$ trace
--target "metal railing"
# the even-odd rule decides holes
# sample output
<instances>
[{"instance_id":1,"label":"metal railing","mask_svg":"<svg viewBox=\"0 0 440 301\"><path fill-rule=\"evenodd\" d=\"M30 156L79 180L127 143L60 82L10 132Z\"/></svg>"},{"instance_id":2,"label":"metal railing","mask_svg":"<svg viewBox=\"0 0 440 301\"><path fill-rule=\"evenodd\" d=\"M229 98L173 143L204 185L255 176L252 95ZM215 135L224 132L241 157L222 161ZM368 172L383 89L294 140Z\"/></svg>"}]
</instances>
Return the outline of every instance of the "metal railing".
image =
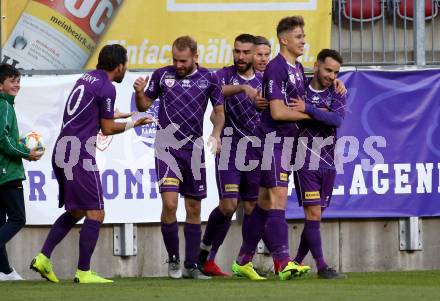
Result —
<instances>
[{"instance_id":1,"label":"metal railing","mask_svg":"<svg viewBox=\"0 0 440 301\"><path fill-rule=\"evenodd\" d=\"M396 65L415 64L419 65L432 64L440 64L440 32L436 29L440 28L440 0L333 0L332 46L341 52L346 65Z\"/></svg>"}]
</instances>

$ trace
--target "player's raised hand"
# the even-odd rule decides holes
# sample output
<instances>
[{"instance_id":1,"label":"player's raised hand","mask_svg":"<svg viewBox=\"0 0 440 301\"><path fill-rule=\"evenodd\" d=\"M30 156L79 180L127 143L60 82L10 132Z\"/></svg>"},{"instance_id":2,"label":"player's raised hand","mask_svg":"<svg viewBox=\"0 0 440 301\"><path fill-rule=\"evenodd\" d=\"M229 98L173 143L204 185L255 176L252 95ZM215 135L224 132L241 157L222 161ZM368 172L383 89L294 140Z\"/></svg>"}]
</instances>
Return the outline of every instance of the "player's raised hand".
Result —
<instances>
[{"instance_id":1,"label":"player's raised hand","mask_svg":"<svg viewBox=\"0 0 440 301\"><path fill-rule=\"evenodd\" d=\"M156 121L152 116L144 116L134 121L134 127L135 127L148 124L153 123Z\"/></svg>"},{"instance_id":2,"label":"player's raised hand","mask_svg":"<svg viewBox=\"0 0 440 301\"><path fill-rule=\"evenodd\" d=\"M133 85L134 90L138 93L140 93L144 91L147 84L149 80L149 77L147 76L145 78L141 77L138 77L135 81Z\"/></svg>"},{"instance_id":3,"label":"player's raised hand","mask_svg":"<svg viewBox=\"0 0 440 301\"><path fill-rule=\"evenodd\" d=\"M29 156L26 159L29 161L36 161L40 160L44 153L44 151L35 149L31 149L30 152Z\"/></svg>"},{"instance_id":4,"label":"player's raised hand","mask_svg":"<svg viewBox=\"0 0 440 301\"><path fill-rule=\"evenodd\" d=\"M291 103L289 103L289 108L295 111L301 112L305 112L305 101L299 97L300 98L291 98Z\"/></svg>"},{"instance_id":5,"label":"player's raised hand","mask_svg":"<svg viewBox=\"0 0 440 301\"><path fill-rule=\"evenodd\" d=\"M137 112L133 111L135 112L124 113L120 112L118 108L116 108L114 114L114 119L119 119L128 118L132 116Z\"/></svg>"},{"instance_id":6,"label":"player's raised hand","mask_svg":"<svg viewBox=\"0 0 440 301\"><path fill-rule=\"evenodd\" d=\"M335 79L333 85L334 83L335 90L337 93L341 95L345 95L347 92L347 90L344 83L340 80L339 79Z\"/></svg>"},{"instance_id":7,"label":"player's raised hand","mask_svg":"<svg viewBox=\"0 0 440 301\"><path fill-rule=\"evenodd\" d=\"M208 141L207 143L210 148L210 150L212 154L216 154L220 153L221 147L221 140L219 136L215 136L211 135L208 139Z\"/></svg>"},{"instance_id":8,"label":"player's raised hand","mask_svg":"<svg viewBox=\"0 0 440 301\"><path fill-rule=\"evenodd\" d=\"M270 103L266 100L268 99L263 98L261 94L261 91L258 91L258 93L254 100L253 100L255 105L258 110L264 110L268 108L269 104Z\"/></svg>"}]
</instances>

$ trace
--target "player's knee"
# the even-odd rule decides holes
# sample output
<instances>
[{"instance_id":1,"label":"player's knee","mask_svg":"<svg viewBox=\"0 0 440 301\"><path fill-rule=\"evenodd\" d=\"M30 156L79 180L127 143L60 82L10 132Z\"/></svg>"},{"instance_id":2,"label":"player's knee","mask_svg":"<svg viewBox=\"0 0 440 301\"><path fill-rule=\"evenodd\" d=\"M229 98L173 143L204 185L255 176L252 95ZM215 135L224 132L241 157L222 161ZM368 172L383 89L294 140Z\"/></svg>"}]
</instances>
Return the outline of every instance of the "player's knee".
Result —
<instances>
[{"instance_id":1,"label":"player's knee","mask_svg":"<svg viewBox=\"0 0 440 301\"><path fill-rule=\"evenodd\" d=\"M223 215L224 215L227 217L232 217L232 216L235 212L237 208L237 200L233 199L223 199L219 206L219 208Z\"/></svg>"},{"instance_id":2,"label":"player's knee","mask_svg":"<svg viewBox=\"0 0 440 301\"><path fill-rule=\"evenodd\" d=\"M201 211L201 207L196 205L189 205L187 206L186 207L187 215L191 217L196 217L200 216Z\"/></svg>"},{"instance_id":3,"label":"player's knee","mask_svg":"<svg viewBox=\"0 0 440 301\"><path fill-rule=\"evenodd\" d=\"M319 206L310 206L305 208L306 214L306 218L309 220L313 220L317 221L321 220L321 207Z\"/></svg>"},{"instance_id":4,"label":"player's knee","mask_svg":"<svg viewBox=\"0 0 440 301\"><path fill-rule=\"evenodd\" d=\"M243 206L244 212L246 215L250 215L255 207L256 206L256 202L252 202L248 201L249 202L243 202Z\"/></svg>"},{"instance_id":5,"label":"player's knee","mask_svg":"<svg viewBox=\"0 0 440 301\"><path fill-rule=\"evenodd\" d=\"M105 216L105 211L103 210L87 210L85 213L87 219L98 221L98 222L103 223Z\"/></svg>"}]
</instances>

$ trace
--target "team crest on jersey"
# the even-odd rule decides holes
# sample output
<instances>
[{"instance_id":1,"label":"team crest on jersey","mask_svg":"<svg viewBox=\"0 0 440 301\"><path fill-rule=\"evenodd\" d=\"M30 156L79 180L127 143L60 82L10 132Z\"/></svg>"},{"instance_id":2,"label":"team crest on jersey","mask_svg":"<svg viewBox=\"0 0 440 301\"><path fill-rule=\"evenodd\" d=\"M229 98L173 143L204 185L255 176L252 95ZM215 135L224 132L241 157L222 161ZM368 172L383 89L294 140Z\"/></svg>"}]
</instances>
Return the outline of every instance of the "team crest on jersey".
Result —
<instances>
[{"instance_id":1,"label":"team crest on jersey","mask_svg":"<svg viewBox=\"0 0 440 301\"><path fill-rule=\"evenodd\" d=\"M299 73L297 71L295 74L297 80L300 81L301 79L301 77Z\"/></svg>"},{"instance_id":2,"label":"team crest on jersey","mask_svg":"<svg viewBox=\"0 0 440 301\"><path fill-rule=\"evenodd\" d=\"M96 144L96 148L101 151L102 151L106 150L109 146L113 138L113 136L106 136L100 131L97 136Z\"/></svg>"},{"instance_id":3,"label":"team crest on jersey","mask_svg":"<svg viewBox=\"0 0 440 301\"><path fill-rule=\"evenodd\" d=\"M173 77L166 77L164 80L166 86L170 88L174 86L175 82L175 78Z\"/></svg>"},{"instance_id":4,"label":"team crest on jersey","mask_svg":"<svg viewBox=\"0 0 440 301\"><path fill-rule=\"evenodd\" d=\"M206 89L208 86L208 80L202 79L201 79L197 81L197 86L201 89Z\"/></svg>"},{"instance_id":5,"label":"team crest on jersey","mask_svg":"<svg viewBox=\"0 0 440 301\"><path fill-rule=\"evenodd\" d=\"M295 74L291 73L290 75L289 73L289 79L294 85L296 83Z\"/></svg>"},{"instance_id":6,"label":"team crest on jersey","mask_svg":"<svg viewBox=\"0 0 440 301\"><path fill-rule=\"evenodd\" d=\"M237 79L233 79L232 85L239 85L239 81Z\"/></svg>"}]
</instances>

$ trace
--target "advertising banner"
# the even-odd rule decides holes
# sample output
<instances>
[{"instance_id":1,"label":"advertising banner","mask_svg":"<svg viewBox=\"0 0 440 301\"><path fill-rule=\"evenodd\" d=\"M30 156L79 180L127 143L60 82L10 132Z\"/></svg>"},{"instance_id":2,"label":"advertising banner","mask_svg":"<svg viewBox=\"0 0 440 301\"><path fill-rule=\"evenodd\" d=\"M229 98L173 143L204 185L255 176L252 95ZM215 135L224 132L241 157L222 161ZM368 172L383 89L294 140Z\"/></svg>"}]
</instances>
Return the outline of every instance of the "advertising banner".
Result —
<instances>
[{"instance_id":1,"label":"advertising banner","mask_svg":"<svg viewBox=\"0 0 440 301\"><path fill-rule=\"evenodd\" d=\"M189 35L195 38L199 47L199 63L208 68L219 68L232 63L232 50L234 38L241 33L249 33L267 37L272 45L272 56L278 52L279 46L276 36L276 27L279 20L285 16L300 15L304 16L306 39L305 53L301 58L305 67L311 67L320 49L330 47L331 11L331 1L303 0L290 1L284 0L157 0L153 1L131 0L2 0L2 11L6 18L1 22L3 52L1 60L25 69L94 69L99 49L106 44L119 43L127 47L129 59L129 69L152 69L171 63L171 44L178 36Z\"/></svg>"}]
</instances>

